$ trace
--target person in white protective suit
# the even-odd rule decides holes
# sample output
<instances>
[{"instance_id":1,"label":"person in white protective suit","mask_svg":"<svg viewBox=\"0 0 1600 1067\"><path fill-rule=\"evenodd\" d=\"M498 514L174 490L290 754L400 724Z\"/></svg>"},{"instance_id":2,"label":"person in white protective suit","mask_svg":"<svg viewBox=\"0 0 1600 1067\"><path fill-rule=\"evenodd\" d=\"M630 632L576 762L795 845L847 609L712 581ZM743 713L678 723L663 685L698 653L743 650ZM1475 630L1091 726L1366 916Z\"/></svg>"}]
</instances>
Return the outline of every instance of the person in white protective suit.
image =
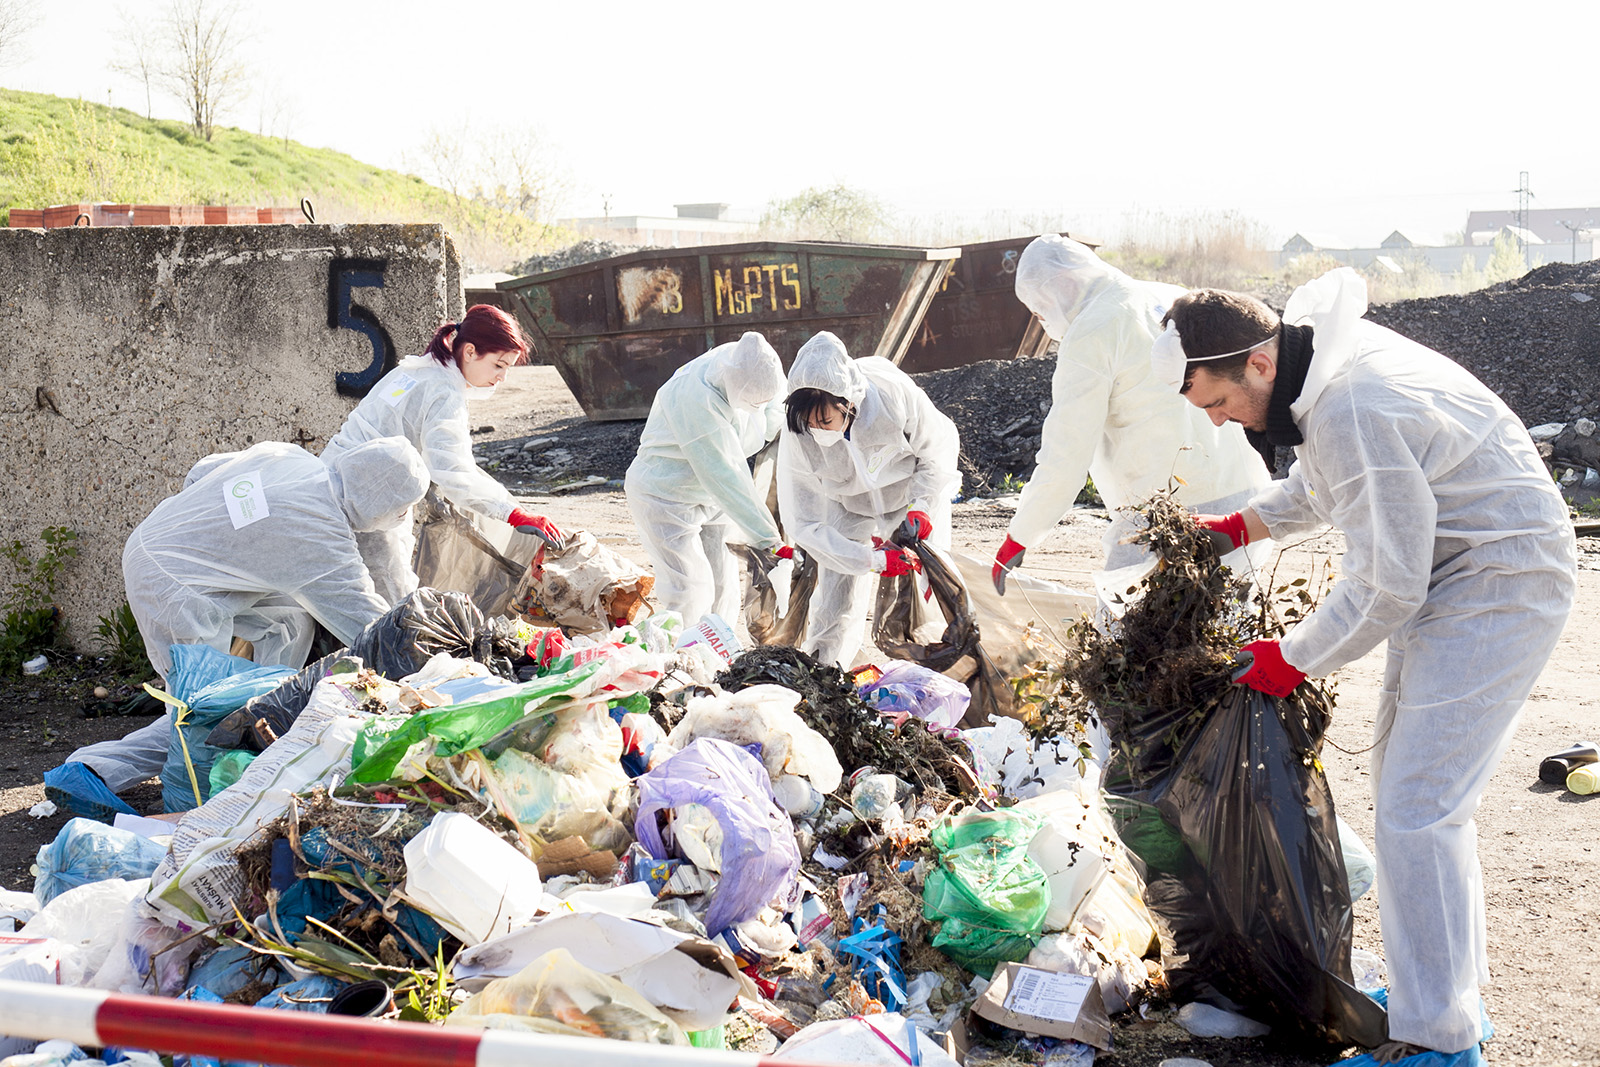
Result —
<instances>
[{"instance_id":1,"label":"person in white protective suit","mask_svg":"<svg viewBox=\"0 0 1600 1067\"><path fill-rule=\"evenodd\" d=\"M378 596L356 545L356 532L389 529L405 519L428 488L428 473L419 455L403 437L366 442L326 462L296 445L267 441L240 452L210 455L195 464L181 492L161 502L130 535L122 556L127 598L153 668L165 679L172 666L171 646L182 643L206 644L226 653L236 636L250 642L255 663L302 668L318 621L346 645L391 606ZM123 738L77 749L67 761L87 764L115 793L159 773L168 748L172 721L166 716Z\"/></svg>"},{"instance_id":2,"label":"person in white protective suit","mask_svg":"<svg viewBox=\"0 0 1600 1067\"><path fill-rule=\"evenodd\" d=\"M868 574L903 574L920 566L914 558L886 541L902 522L910 521L921 538L940 548L949 547L952 499L959 489L958 434L954 424L903 371L881 356L852 359L837 336L823 331L802 345L788 375L785 428L780 437L777 480L780 515L791 541L815 560L819 570L804 649L823 661L851 667L862 640L872 583L861 580Z\"/></svg>"},{"instance_id":3,"label":"person in white protective suit","mask_svg":"<svg viewBox=\"0 0 1600 1067\"><path fill-rule=\"evenodd\" d=\"M1143 561L1145 546L1126 543L1138 520L1131 512L1115 513L1172 486L1183 505L1209 512L1234 510L1271 479L1270 471L1237 425L1215 426L1152 376L1149 356L1165 310L1184 290L1176 286L1134 280L1077 241L1051 234L1036 238L1023 252L1016 271L1015 294L1041 321L1045 332L1059 344L1052 384L1052 405L1044 423L1035 471L1024 487L1005 541L996 554L992 573L996 589L1004 594L1007 571L1022 564L1026 550L1037 546L1072 508L1088 474L1115 519L1105 538L1105 568L1114 569ZM1245 560L1228 559L1237 571Z\"/></svg>"},{"instance_id":4,"label":"person in white protective suit","mask_svg":"<svg viewBox=\"0 0 1600 1067\"><path fill-rule=\"evenodd\" d=\"M734 623L740 608L736 563L726 546L730 538L787 558L792 556L746 462L780 432L785 375L777 353L759 332L746 332L738 341L719 345L678 369L657 392L634 459L625 475L625 496L656 577L654 592L658 608L676 611L691 624L710 611Z\"/></svg>"},{"instance_id":5,"label":"person in white protective suit","mask_svg":"<svg viewBox=\"0 0 1600 1067\"><path fill-rule=\"evenodd\" d=\"M1375 727L1372 770L1380 922L1389 976L1389 1044L1339 1067L1372 1063L1478 1064L1489 1032L1478 988L1488 980L1485 913L1473 813L1511 737L1524 702L1557 642L1575 596L1576 545L1566 508L1520 419L1466 370L1435 352L1366 320L1366 283L1343 267L1295 291L1280 318L1252 297L1215 290L1200 290L1175 300L1152 358L1156 372L1219 425L1230 421L1264 432L1271 443L1294 446L1297 458L1287 477L1256 494L1239 514L1198 518L1237 546L1270 534L1279 539L1332 523L1347 539L1340 578L1320 604L1280 641L1252 641L1245 685L1284 696L1307 676L1323 676L1388 641L1387 660Z\"/></svg>"},{"instance_id":6,"label":"person in white protective suit","mask_svg":"<svg viewBox=\"0 0 1600 1067\"><path fill-rule=\"evenodd\" d=\"M407 439L422 456L433 483L450 503L498 522L502 521L555 547L565 539L562 531L546 518L521 511L507 489L476 465L471 443L467 401L488 397L529 348L514 318L491 305L473 305L459 322L440 326L423 355L406 357L370 390L323 450L323 458L331 460L347 450L377 438L397 436ZM413 523L407 521L382 531L359 531L357 539L379 595L392 606L419 586L413 567L415 544Z\"/></svg>"}]
</instances>

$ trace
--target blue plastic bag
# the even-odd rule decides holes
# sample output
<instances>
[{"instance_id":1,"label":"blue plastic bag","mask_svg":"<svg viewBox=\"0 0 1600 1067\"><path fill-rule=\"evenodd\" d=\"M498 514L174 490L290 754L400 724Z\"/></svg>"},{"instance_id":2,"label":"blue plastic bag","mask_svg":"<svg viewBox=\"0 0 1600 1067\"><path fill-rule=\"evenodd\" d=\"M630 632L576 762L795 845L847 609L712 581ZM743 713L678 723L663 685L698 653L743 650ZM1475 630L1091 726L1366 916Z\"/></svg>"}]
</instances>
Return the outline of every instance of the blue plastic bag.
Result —
<instances>
[{"instance_id":1,"label":"blue plastic bag","mask_svg":"<svg viewBox=\"0 0 1600 1067\"><path fill-rule=\"evenodd\" d=\"M115 794L99 775L85 764L77 762L69 762L45 771L43 775L46 797L63 809L74 814L110 824L118 813L133 815L139 814Z\"/></svg>"},{"instance_id":2,"label":"blue plastic bag","mask_svg":"<svg viewBox=\"0 0 1600 1067\"><path fill-rule=\"evenodd\" d=\"M696 803L709 808L723 832L720 880L712 892L706 919L707 932L711 937L757 914L767 903L787 896L794 887L800 859L791 819L775 800L764 765L743 749L720 739L701 738L638 779L640 798L635 828L640 843L658 860L670 858L658 824L658 813L685 804Z\"/></svg>"},{"instance_id":3,"label":"blue plastic bag","mask_svg":"<svg viewBox=\"0 0 1600 1067\"><path fill-rule=\"evenodd\" d=\"M149 877L166 854L167 848L141 836L86 818L75 818L68 821L51 843L40 848L37 855L34 892L41 906L68 890L85 884L111 879L135 880Z\"/></svg>"},{"instance_id":4,"label":"blue plastic bag","mask_svg":"<svg viewBox=\"0 0 1600 1067\"><path fill-rule=\"evenodd\" d=\"M271 691L296 671L284 666L258 666L250 661L223 653L207 645L181 644L172 646L173 669L168 680L171 695L189 706L183 727L174 729L167 758L161 772L163 807L168 813L192 809L210 797L210 773L213 763L226 749L209 746L205 739L220 720L252 699ZM179 737L181 729L203 797L195 798ZM169 711L176 727L177 708Z\"/></svg>"}]
</instances>

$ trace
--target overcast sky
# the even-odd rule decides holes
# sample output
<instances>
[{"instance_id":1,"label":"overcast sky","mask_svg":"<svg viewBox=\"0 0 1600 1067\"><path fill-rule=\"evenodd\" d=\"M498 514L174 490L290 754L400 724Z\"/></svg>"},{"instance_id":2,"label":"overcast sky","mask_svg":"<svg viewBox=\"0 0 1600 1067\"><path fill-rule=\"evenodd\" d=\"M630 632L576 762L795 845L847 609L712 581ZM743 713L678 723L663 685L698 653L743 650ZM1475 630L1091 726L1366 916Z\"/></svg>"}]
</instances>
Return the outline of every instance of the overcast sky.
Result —
<instances>
[{"instance_id":1,"label":"overcast sky","mask_svg":"<svg viewBox=\"0 0 1600 1067\"><path fill-rule=\"evenodd\" d=\"M429 130L459 123L534 125L558 148L576 183L572 213L658 214L681 202L725 201L752 218L768 200L836 181L865 188L905 213L1051 211L1081 231L1112 235L1129 212L1237 211L1263 222L1278 241L1299 230L1371 245L1396 228L1427 244L1463 227L1469 209L1514 209L1519 171L1529 171L1535 207L1600 206L1600 150L1592 109L1600 5L1532 0L1495 7L1353 0L1337 3L888 3L872 0L736 4L549 0L274 0L248 7L259 95L223 118L255 132L274 102L289 101L289 136L382 166L401 167ZM0 72L0 85L144 109L143 89L109 71L120 7L110 0L39 0L40 23L27 40L28 57ZM119 6L156 16L164 0L131 0ZM183 118L178 104L158 100L156 114Z\"/></svg>"}]
</instances>

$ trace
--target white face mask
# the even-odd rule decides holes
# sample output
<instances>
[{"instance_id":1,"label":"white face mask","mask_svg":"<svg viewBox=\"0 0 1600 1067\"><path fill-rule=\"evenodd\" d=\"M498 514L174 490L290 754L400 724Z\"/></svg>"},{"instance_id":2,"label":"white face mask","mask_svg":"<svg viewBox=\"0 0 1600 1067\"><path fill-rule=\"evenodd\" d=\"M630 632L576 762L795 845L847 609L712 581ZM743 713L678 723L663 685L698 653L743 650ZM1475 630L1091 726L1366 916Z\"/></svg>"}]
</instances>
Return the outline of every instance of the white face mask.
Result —
<instances>
[{"instance_id":1,"label":"white face mask","mask_svg":"<svg viewBox=\"0 0 1600 1067\"><path fill-rule=\"evenodd\" d=\"M810 436L820 445L824 447L830 447L844 440L844 431L838 430L810 429Z\"/></svg>"}]
</instances>

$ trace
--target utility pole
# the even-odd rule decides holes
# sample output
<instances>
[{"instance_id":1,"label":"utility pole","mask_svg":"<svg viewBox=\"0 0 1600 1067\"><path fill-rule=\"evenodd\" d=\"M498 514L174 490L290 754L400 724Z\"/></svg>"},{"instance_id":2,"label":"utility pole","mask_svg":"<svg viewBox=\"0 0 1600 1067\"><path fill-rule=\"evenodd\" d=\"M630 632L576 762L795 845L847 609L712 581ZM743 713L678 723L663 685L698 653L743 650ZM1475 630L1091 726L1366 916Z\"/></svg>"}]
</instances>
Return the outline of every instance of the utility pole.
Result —
<instances>
[{"instance_id":1,"label":"utility pole","mask_svg":"<svg viewBox=\"0 0 1600 1067\"><path fill-rule=\"evenodd\" d=\"M1570 222L1562 219L1559 224L1570 230L1572 243L1571 262L1576 264L1576 246L1579 232L1587 229L1593 224L1593 220L1589 219L1580 224Z\"/></svg>"},{"instance_id":2,"label":"utility pole","mask_svg":"<svg viewBox=\"0 0 1600 1067\"><path fill-rule=\"evenodd\" d=\"M1528 249L1524 235L1527 231L1531 215L1531 200L1534 196L1529 186L1529 172L1524 171L1519 173L1518 204L1516 215L1519 245L1522 252L1525 269L1528 265Z\"/></svg>"}]
</instances>

